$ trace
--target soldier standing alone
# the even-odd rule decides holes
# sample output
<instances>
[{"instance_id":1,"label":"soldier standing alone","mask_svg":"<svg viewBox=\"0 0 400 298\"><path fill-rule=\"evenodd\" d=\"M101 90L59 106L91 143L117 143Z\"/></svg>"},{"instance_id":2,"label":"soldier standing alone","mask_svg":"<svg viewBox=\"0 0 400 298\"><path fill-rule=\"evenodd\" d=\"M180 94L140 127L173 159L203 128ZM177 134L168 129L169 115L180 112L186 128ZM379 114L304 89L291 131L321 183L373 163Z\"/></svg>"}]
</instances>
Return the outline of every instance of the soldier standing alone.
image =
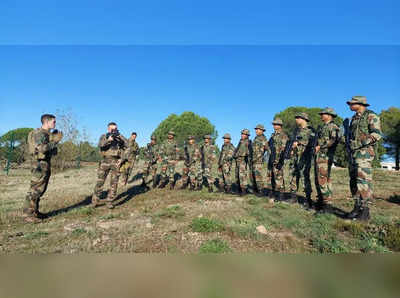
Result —
<instances>
[{"instance_id":1,"label":"soldier standing alone","mask_svg":"<svg viewBox=\"0 0 400 298\"><path fill-rule=\"evenodd\" d=\"M39 211L39 205L40 199L46 191L49 181L51 173L51 158L57 154L57 145L62 138L62 133L57 131L49 132L56 127L56 116L49 114L45 114L41 116L42 127L30 132L28 138L29 151L31 159L31 174L30 189L26 197L23 213L26 222L37 222L46 216Z\"/></svg>"},{"instance_id":2,"label":"soldier standing alone","mask_svg":"<svg viewBox=\"0 0 400 298\"><path fill-rule=\"evenodd\" d=\"M349 213L348 218L351 219L368 220L370 217L368 203L373 199L372 184L372 162L375 157L375 146L382 137L381 125L379 116L374 112L368 109L367 101L365 96L353 96L351 100L347 102L351 110L355 112L351 120L350 129L351 134L350 141L351 151L354 163L349 165L350 179L350 186L354 200L354 209Z\"/></svg>"},{"instance_id":3,"label":"soldier standing alone","mask_svg":"<svg viewBox=\"0 0 400 298\"><path fill-rule=\"evenodd\" d=\"M235 148L231 141L231 135L227 132L223 137L224 143L221 148L220 156L218 161L219 183L219 192L223 192L225 190L226 193L231 193L232 189L231 169L232 165L233 157L235 152Z\"/></svg>"},{"instance_id":4,"label":"soldier standing alone","mask_svg":"<svg viewBox=\"0 0 400 298\"><path fill-rule=\"evenodd\" d=\"M319 212L324 212L329 209L329 203L332 199L331 169L333 162L334 156L339 138L339 127L332 120L337 117L337 115L333 108L325 108L323 111L319 112L321 119L324 123L317 135L318 139L316 148L315 149L315 178L318 197L317 208Z\"/></svg>"},{"instance_id":5,"label":"soldier standing alone","mask_svg":"<svg viewBox=\"0 0 400 298\"><path fill-rule=\"evenodd\" d=\"M213 164L217 163L216 162L216 146L212 144L211 143L211 136L209 135L205 135L204 138L204 143L202 147L201 148L202 158L204 177L206 178L208 186L208 190L209 192L213 192L213 187L215 180L215 179L212 172L213 168Z\"/></svg>"},{"instance_id":6,"label":"soldier standing alone","mask_svg":"<svg viewBox=\"0 0 400 298\"><path fill-rule=\"evenodd\" d=\"M98 145L102 159L99 164L97 175L97 181L94 189L94 193L92 199L92 206L97 207L100 203L99 199L103 186L108 175L111 171L110 190L106 199L108 208L112 209L114 208L113 201L116 197L121 164L126 160L125 153L128 141L119 132L117 128L117 124L113 122L110 122L107 128L108 132L100 137Z\"/></svg>"}]
</instances>

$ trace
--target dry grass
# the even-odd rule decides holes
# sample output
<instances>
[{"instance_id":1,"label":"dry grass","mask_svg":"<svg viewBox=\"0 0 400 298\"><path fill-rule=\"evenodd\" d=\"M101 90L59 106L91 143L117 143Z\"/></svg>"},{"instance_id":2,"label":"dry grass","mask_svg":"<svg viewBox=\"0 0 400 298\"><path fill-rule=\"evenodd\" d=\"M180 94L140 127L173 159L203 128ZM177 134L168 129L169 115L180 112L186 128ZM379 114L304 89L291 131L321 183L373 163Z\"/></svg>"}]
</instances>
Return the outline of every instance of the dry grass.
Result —
<instances>
[{"instance_id":1,"label":"dry grass","mask_svg":"<svg viewBox=\"0 0 400 298\"><path fill-rule=\"evenodd\" d=\"M396 229L400 219L400 173L375 170L374 177L376 199L371 208L372 218L368 224L348 222L334 215L313 216L313 212L307 212L297 205L289 205L281 203L269 204L266 199L249 196L242 198L235 196L215 193L182 191L152 190L143 194L138 181L132 181L125 187L120 186L116 209L110 210L104 207L93 209L89 205L96 177L96 163L77 170L69 170L52 176L48 190L41 202L41 211L48 213L49 218L38 224L25 224L21 217L22 206L29 184L29 169L12 170L9 176L0 174L0 253L67 253L90 252L144 252L149 253L252 252L307 253L378 252L399 251L400 247L399 234ZM349 198L347 170L342 169L334 169L333 178L335 193L335 206L345 211L349 211L353 205ZM262 224L267 230L267 234L260 234L255 229ZM208 231L194 228L194 223L207 226ZM218 227L212 228L216 222Z\"/></svg>"}]
</instances>

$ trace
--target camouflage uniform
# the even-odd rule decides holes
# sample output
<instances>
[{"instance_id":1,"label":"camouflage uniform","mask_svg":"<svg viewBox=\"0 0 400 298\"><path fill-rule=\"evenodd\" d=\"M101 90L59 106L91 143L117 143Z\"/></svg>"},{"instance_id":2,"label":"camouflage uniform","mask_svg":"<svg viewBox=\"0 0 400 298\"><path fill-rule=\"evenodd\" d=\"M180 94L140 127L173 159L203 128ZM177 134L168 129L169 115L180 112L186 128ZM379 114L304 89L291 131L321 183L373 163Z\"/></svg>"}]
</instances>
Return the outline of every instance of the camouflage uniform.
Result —
<instances>
[{"instance_id":1,"label":"camouflage uniform","mask_svg":"<svg viewBox=\"0 0 400 298\"><path fill-rule=\"evenodd\" d=\"M215 178L212 171L213 170L213 166L216 162L217 155L216 150L216 146L209 143L210 144L203 144L201 148L202 155L203 159L203 174L206 179L209 187L209 190L212 191L212 186L214 185L215 179ZM211 142L211 136L207 135L206 134L205 138L209 138Z\"/></svg>"},{"instance_id":2,"label":"camouflage uniform","mask_svg":"<svg viewBox=\"0 0 400 298\"><path fill-rule=\"evenodd\" d=\"M317 135L318 139L318 146L320 146L320 150L315 156L315 174L316 186L318 194L318 199L322 202L324 202L332 200L332 185L330 176L331 174L331 169L336 148L338 142L339 134L339 127L332 121L327 122L329 123L324 123L322 127L319 130ZM322 111L318 114L328 114L333 116L333 118L337 116L336 112L331 108L327 108Z\"/></svg>"},{"instance_id":3,"label":"camouflage uniform","mask_svg":"<svg viewBox=\"0 0 400 298\"><path fill-rule=\"evenodd\" d=\"M162 182L161 187L166 185L169 181L171 187L173 187L175 178L175 166L179 159L179 155L180 151L176 141L174 139L170 140L168 139L161 145L160 150L161 157L163 161L162 160L161 178ZM175 133L171 131L169 134L175 135Z\"/></svg>"},{"instance_id":4,"label":"camouflage uniform","mask_svg":"<svg viewBox=\"0 0 400 298\"><path fill-rule=\"evenodd\" d=\"M157 183L157 174L158 162L160 158L159 145L157 144L148 143L145 150L145 162L143 176L143 184L147 186L151 182L152 182L152 186L155 187Z\"/></svg>"},{"instance_id":5,"label":"camouflage uniform","mask_svg":"<svg viewBox=\"0 0 400 298\"><path fill-rule=\"evenodd\" d=\"M280 155L282 154L289 139L287 135L282 131L272 133L271 137L270 142L273 142L274 146L276 152L275 159L272 163L272 168L268 170L266 187L272 190L278 191L282 193L285 191L284 171L283 167L279 170L276 168L278 164ZM272 124L284 125L280 119L279 119L275 119Z\"/></svg>"},{"instance_id":6,"label":"camouflage uniform","mask_svg":"<svg viewBox=\"0 0 400 298\"><path fill-rule=\"evenodd\" d=\"M248 138L244 140L240 140L239 144L238 145L234 154L234 158L236 159L236 178L240 186L242 193L247 191L248 187L248 174L249 166L248 164L250 151L249 148L251 149L251 142ZM243 129L241 133L249 136L250 134L248 129Z\"/></svg>"},{"instance_id":7,"label":"camouflage uniform","mask_svg":"<svg viewBox=\"0 0 400 298\"><path fill-rule=\"evenodd\" d=\"M31 173L32 175L30 183L30 188L27 194L24 206L24 214L31 217L39 217L42 215L39 211L39 205L40 199L46 191L51 173L51 158L57 154L57 150L56 143L51 141L51 139L49 131L42 128L39 128L31 132L32 136L32 140L35 152L31 156Z\"/></svg>"},{"instance_id":8,"label":"camouflage uniform","mask_svg":"<svg viewBox=\"0 0 400 298\"><path fill-rule=\"evenodd\" d=\"M182 182L184 187L188 184L188 180L190 180L191 189L199 189L202 184L202 164L201 166L202 159L200 149L197 144L187 144L185 150L185 160L183 172ZM194 139L194 137L189 137L189 139Z\"/></svg>"},{"instance_id":9,"label":"camouflage uniform","mask_svg":"<svg viewBox=\"0 0 400 298\"><path fill-rule=\"evenodd\" d=\"M291 178L290 185L290 190L292 194L296 193L299 187L300 180L302 180L303 187L308 203L310 204L312 189L310 177L311 163L311 148L310 146L312 139L316 136L311 126L308 126L304 128L300 127L299 132L296 139L298 146L293 149L293 154L292 161L290 164L290 169L289 169ZM295 116L298 118L299 117L309 121L308 115L305 113L301 113Z\"/></svg>"},{"instance_id":10,"label":"camouflage uniform","mask_svg":"<svg viewBox=\"0 0 400 298\"><path fill-rule=\"evenodd\" d=\"M265 184L266 180L266 172L264 168L264 156L265 152L269 149L268 141L264 134L258 135L254 138L252 145L253 153L252 160L254 179L255 179L254 184L254 188L260 192L264 190L266 186ZM264 125L257 125L256 128L265 131Z\"/></svg>"},{"instance_id":11,"label":"camouflage uniform","mask_svg":"<svg viewBox=\"0 0 400 298\"><path fill-rule=\"evenodd\" d=\"M231 191L232 182L231 177L231 170L233 158L233 156L235 152L235 146L230 143L226 144L224 143L221 148L220 156L218 162L219 184L220 190L224 189L224 185L226 187L226 191L229 192ZM230 134L225 134L223 138L230 139L232 139L231 138Z\"/></svg>"},{"instance_id":12,"label":"camouflage uniform","mask_svg":"<svg viewBox=\"0 0 400 298\"><path fill-rule=\"evenodd\" d=\"M127 160L123 165L120 170L123 176L123 181L126 183L134 166L139 150L139 146L137 142L135 140L129 139L128 142L128 146L125 153Z\"/></svg>"},{"instance_id":13,"label":"camouflage uniform","mask_svg":"<svg viewBox=\"0 0 400 298\"><path fill-rule=\"evenodd\" d=\"M351 143L350 143L354 161L354 165L350 165L349 169L350 177L350 186L355 202L355 207L368 208L368 202L373 199L372 184L372 162L375 157L374 145L382 138L382 134L380 120L379 116L371 110L366 110L361 114L357 113L352 117L350 126L351 136ZM351 101L347 102L349 105L354 103L361 104L365 106L369 106L366 102L366 98L362 96L354 96ZM369 209L368 211L368 219L369 217Z\"/></svg>"},{"instance_id":14,"label":"camouflage uniform","mask_svg":"<svg viewBox=\"0 0 400 298\"><path fill-rule=\"evenodd\" d=\"M126 138L119 134L119 140L108 141L104 133L100 138L98 145L102 159L99 163L97 174L97 181L94 189L94 193L92 199L92 203L95 208L99 203L99 198L101 194L103 186L108 175L111 171L110 190L106 200L109 208L113 208L112 203L116 196L117 192L118 182L120 174L120 169L119 167L124 160L126 160L125 151L127 147L128 142Z\"/></svg>"}]
</instances>

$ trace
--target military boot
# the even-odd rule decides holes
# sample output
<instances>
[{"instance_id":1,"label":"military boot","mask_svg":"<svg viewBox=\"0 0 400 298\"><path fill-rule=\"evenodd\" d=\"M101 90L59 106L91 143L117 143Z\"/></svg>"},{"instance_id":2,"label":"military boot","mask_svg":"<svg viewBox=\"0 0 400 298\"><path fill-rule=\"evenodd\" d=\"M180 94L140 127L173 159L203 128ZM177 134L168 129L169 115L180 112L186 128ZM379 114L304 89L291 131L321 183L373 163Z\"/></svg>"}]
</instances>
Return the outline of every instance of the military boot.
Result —
<instances>
[{"instance_id":1,"label":"military boot","mask_svg":"<svg viewBox=\"0 0 400 298\"><path fill-rule=\"evenodd\" d=\"M232 194L233 193L232 190L231 186L226 186L225 191L226 194Z\"/></svg>"},{"instance_id":2,"label":"military boot","mask_svg":"<svg viewBox=\"0 0 400 298\"><path fill-rule=\"evenodd\" d=\"M305 210L309 210L313 209L314 202L313 201L311 198L311 194L306 194L306 199L304 203L303 202L303 206Z\"/></svg>"},{"instance_id":3,"label":"military boot","mask_svg":"<svg viewBox=\"0 0 400 298\"><path fill-rule=\"evenodd\" d=\"M348 213L347 218L348 219L354 220L355 219L359 216L361 209L361 205L359 201L360 200L356 200L354 205L353 210Z\"/></svg>"},{"instance_id":4,"label":"military boot","mask_svg":"<svg viewBox=\"0 0 400 298\"><path fill-rule=\"evenodd\" d=\"M218 187L218 188L217 192L220 193L224 192L225 190L225 188L223 184L219 184Z\"/></svg>"},{"instance_id":5,"label":"military boot","mask_svg":"<svg viewBox=\"0 0 400 298\"><path fill-rule=\"evenodd\" d=\"M195 185L192 183L190 183L190 190L193 191L195 190Z\"/></svg>"},{"instance_id":6,"label":"military boot","mask_svg":"<svg viewBox=\"0 0 400 298\"><path fill-rule=\"evenodd\" d=\"M172 190L174 189L174 182L170 182L170 186L169 189Z\"/></svg>"},{"instance_id":7,"label":"military boot","mask_svg":"<svg viewBox=\"0 0 400 298\"><path fill-rule=\"evenodd\" d=\"M254 191L254 195L258 197L263 197L264 195L263 191L258 189L259 188L255 188Z\"/></svg>"},{"instance_id":8,"label":"military boot","mask_svg":"<svg viewBox=\"0 0 400 298\"><path fill-rule=\"evenodd\" d=\"M367 207L361 207L357 217L356 218L357 220L364 221L368 221L370 219L370 215L369 208Z\"/></svg>"},{"instance_id":9,"label":"military boot","mask_svg":"<svg viewBox=\"0 0 400 298\"><path fill-rule=\"evenodd\" d=\"M208 192L211 193L213 192L213 189L211 185L209 185L208 188Z\"/></svg>"},{"instance_id":10,"label":"military boot","mask_svg":"<svg viewBox=\"0 0 400 298\"><path fill-rule=\"evenodd\" d=\"M160 189L165 188L168 183L168 180L167 179L163 179L160 183L159 187Z\"/></svg>"},{"instance_id":11,"label":"military boot","mask_svg":"<svg viewBox=\"0 0 400 298\"><path fill-rule=\"evenodd\" d=\"M294 192L292 192L288 194L288 200L286 200L290 203L297 203L298 201L297 194Z\"/></svg>"},{"instance_id":12,"label":"military boot","mask_svg":"<svg viewBox=\"0 0 400 298\"><path fill-rule=\"evenodd\" d=\"M181 188L179 189L183 190L187 188L188 184L189 183L183 183Z\"/></svg>"}]
</instances>

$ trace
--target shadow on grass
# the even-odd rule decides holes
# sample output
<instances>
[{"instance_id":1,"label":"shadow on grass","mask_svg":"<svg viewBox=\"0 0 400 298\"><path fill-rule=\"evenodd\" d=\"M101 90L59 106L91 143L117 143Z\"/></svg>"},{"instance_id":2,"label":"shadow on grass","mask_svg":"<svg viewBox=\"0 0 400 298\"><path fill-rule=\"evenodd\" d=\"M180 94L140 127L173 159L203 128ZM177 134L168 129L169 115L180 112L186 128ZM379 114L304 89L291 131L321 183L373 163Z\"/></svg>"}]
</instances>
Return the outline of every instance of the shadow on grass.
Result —
<instances>
[{"instance_id":1,"label":"shadow on grass","mask_svg":"<svg viewBox=\"0 0 400 298\"><path fill-rule=\"evenodd\" d=\"M119 194L115 199L114 202L114 206L119 206L124 204L131 200L133 197L139 194L146 192L146 190L143 186L139 185L137 185L128 189L124 192ZM121 201L117 201L121 199L123 199Z\"/></svg>"},{"instance_id":2,"label":"shadow on grass","mask_svg":"<svg viewBox=\"0 0 400 298\"><path fill-rule=\"evenodd\" d=\"M400 195L394 195L390 196L387 200L389 202L400 205Z\"/></svg>"}]
</instances>

